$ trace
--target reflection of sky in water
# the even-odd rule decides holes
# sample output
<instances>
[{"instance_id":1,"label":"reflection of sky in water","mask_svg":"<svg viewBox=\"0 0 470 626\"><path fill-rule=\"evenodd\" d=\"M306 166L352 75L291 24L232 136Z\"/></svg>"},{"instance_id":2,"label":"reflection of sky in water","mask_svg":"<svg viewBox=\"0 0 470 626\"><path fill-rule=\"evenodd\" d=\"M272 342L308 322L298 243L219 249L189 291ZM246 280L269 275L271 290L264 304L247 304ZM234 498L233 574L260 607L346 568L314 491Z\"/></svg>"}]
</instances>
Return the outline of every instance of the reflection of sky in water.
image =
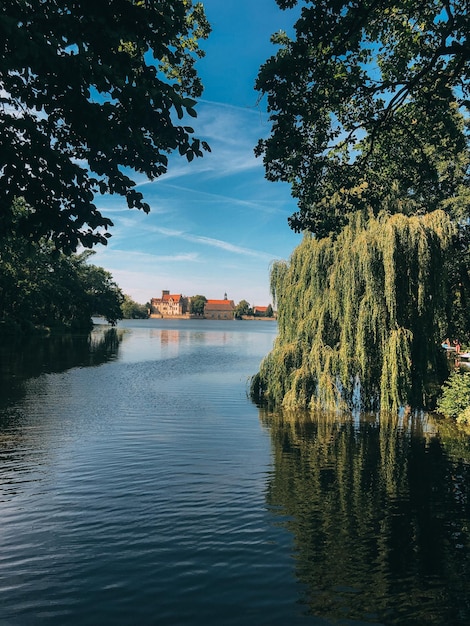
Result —
<instances>
[{"instance_id":1,"label":"reflection of sky in water","mask_svg":"<svg viewBox=\"0 0 470 626\"><path fill-rule=\"evenodd\" d=\"M428 416L412 420L402 415L380 422L376 417L339 420L324 416L316 423L260 411L247 397L247 382L273 344L276 328L268 323L218 322L206 325L135 322L119 324L124 337L95 368L81 352L78 361L69 354L70 369L38 375L21 382L21 390L0 408L0 540L0 624L65 623L80 626L99 623L195 626L201 623L211 626L323 624L352 617L362 623L425 623L431 613L444 623L466 624L465 602L470 584L462 573L469 563L468 515L469 469L462 456L469 444Z\"/></svg>"},{"instance_id":2,"label":"reflection of sky in water","mask_svg":"<svg viewBox=\"0 0 470 626\"><path fill-rule=\"evenodd\" d=\"M23 397L3 412L0 420L1 442L2 555L0 559L0 584L0 617L4 623L30 623L43 618L68 624L147 623L172 624L193 624L195 614L200 624L239 624L239 607L249 607L255 623L261 624L272 599L272 586L282 580L287 624L295 610L296 584L290 565L290 532L272 525L265 499L265 485L271 466L269 434L258 421L258 409L246 397L246 382L272 344L274 333L244 333L234 340L232 332L193 333L174 329L153 333L139 328L125 335L116 359L95 367L78 367L56 374L46 374L25 382Z\"/></svg>"},{"instance_id":3,"label":"reflection of sky in water","mask_svg":"<svg viewBox=\"0 0 470 626\"><path fill-rule=\"evenodd\" d=\"M248 356L256 355L259 351L258 346L252 342L250 328L246 322L224 321L209 322L202 320L191 321L169 320L148 320L149 326L134 328L131 334L125 332L119 355L121 361L132 362L166 359L181 355L187 354L199 345L214 347L230 345L234 349ZM266 339L266 352L270 350L277 329L272 322L258 322L259 334Z\"/></svg>"}]
</instances>

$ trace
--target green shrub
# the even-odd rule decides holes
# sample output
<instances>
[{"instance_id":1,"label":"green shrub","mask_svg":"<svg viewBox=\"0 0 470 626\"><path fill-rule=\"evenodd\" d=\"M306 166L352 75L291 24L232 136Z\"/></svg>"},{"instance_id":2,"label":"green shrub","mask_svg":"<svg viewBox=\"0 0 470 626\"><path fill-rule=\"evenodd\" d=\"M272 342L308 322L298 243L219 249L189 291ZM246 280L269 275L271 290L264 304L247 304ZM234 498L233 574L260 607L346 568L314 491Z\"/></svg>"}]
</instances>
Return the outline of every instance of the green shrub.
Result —
<instances>
[{"instance_id":1,"label":"green shrub","mask_svg":"<svg viewBox=\"0 0 470 626\"><path fill-rule=\"evenodd\" d=\"M457 418L457 422L460 424L466 425L470 425L470 404Z\"/></svg>"},{"instance_id":2,"label":"green shrub","mask_svg":"<svg viewBox=\"0 0 470 626\"><path fill-rule=\"evenodd\" d=\"M460 423L470 423L470 372L461 373L456 371L452 373L444 385L442 395L438 402L437 410L445 416L454 418Z\"/></svg>"}]
</instances>

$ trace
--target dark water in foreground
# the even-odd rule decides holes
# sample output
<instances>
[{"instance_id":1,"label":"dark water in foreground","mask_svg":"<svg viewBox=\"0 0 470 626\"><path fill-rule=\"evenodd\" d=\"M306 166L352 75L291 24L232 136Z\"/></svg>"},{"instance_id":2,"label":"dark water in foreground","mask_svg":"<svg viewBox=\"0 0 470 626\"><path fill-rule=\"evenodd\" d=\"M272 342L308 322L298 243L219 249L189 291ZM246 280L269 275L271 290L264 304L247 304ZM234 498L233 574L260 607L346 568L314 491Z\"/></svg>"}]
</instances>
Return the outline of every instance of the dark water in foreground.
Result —
<instances>
[{"instance_id":1,"label":"dark water in foreground","mask_svg":"<svg viewBox=\"0 0 470 626\"><path fill-rule=\"evenodd\" d=\"M0 625L66 624L166 625L465 624L470 624L470 438L428 417L405 418L336 420L326 414L312 418L267 413L253 405L246 396L247 381L271 347L276 329L272 323L144 320L122 323L117 333L100 328L89 338L58 338L0 348Z\"/></svg>"}]
</instances>

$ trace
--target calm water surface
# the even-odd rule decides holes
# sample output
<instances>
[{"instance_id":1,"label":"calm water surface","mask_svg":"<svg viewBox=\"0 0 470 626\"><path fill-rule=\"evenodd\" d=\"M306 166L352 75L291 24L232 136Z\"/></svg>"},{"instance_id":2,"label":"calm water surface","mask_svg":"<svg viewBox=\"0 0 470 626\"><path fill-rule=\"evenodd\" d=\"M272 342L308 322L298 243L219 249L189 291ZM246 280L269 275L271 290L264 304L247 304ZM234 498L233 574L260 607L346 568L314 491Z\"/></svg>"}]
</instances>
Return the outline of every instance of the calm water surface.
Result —
<instances>
[{"instance_id":1,"label":"calm water surface","mask_svg":"<svg viewBox=\"0 0 470 626\"><path fill-rule=\"evenodd\" d=\"M429 417L375 419L363 417L338 421L327 415L309 417L268 413L249 402L246 383L272 345L277 329L273 323L146 320L120 323L117 332L99 326L90 337L62 337L0 347L0 625L66 624L162 625L470 624L470 438Z\"/></svg>"}]
</instances>

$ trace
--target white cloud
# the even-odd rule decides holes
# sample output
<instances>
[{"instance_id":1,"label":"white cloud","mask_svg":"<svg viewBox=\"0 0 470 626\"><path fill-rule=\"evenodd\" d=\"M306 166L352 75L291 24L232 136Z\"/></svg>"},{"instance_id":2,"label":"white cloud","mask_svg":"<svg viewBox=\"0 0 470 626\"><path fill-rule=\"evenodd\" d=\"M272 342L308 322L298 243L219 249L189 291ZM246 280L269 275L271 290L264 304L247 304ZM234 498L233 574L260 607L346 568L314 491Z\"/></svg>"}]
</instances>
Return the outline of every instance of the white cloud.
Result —
<instances>
[{"instance_id":1,"label":"white cloud","mask_svg":"<svg viewBox=\"0 0 470 626\"><path fill-rule=\"evenodd\" d=\"M284 204L284 200L279 198L275 199L271 198L255 199L255 194L249 199L239 198L235 197L203 190L199 190L192 188L179 185L165 183L162 179L160 183L160 188L167 189L171 189L180 192L187 192L199 197L204 200L226 204L232 207L243 207L270 214L275 213L286 214L283 209L275 206L275 203Z\"/></svg>"},{"instance_id":2,"label":"white cloud","mask_svg":"<svg viewBox=\"0 0 470 626\"><path fill-rule=\"evenodd\" d=\"M205 236L192 234L177 230L161 227L151 227L152 231L169 237L173 237L194 243L217 248L239 255L248 256L266 259L271 259L273 256L266 253L232 244L232 243L226 241Z\"/></svg>"},{"instance_id":3,"label":"white cloud","mask_svg":"<svg viewBox=\"0 0 470 626\"><path fill-rule=\"evenodd\" d=\"M199 255L194 252L181 253L164 255L153 254L144 252L124 250L117 248L108 251L106 257L109 263L118 263L119 265L137 262L149 265L157 263L172 263L189 262L194 263L198 261ZM95 257L94 255L90 260L91 263ZM98 257L99 259L99 252L97 252Z\"/></svg>"}]
</instances>

